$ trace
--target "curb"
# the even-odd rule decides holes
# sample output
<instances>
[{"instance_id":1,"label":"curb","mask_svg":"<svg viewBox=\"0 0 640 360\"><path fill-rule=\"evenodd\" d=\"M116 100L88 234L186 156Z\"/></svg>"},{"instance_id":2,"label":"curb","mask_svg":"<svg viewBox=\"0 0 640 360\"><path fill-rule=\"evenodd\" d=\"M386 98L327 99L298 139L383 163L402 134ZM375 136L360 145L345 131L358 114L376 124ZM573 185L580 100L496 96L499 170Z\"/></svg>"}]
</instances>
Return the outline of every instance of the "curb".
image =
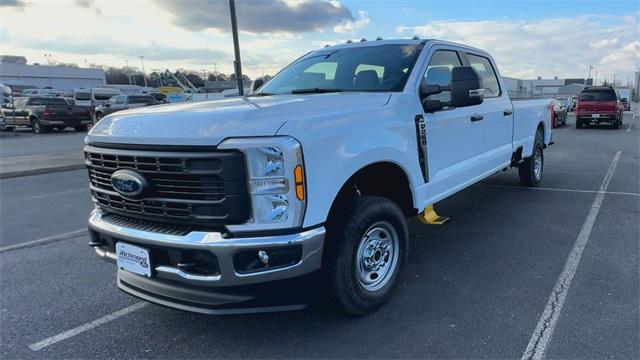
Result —
<instances>
[{"instance_id":1,"label":"curb","mask_svg":"<svg viewBox=\"0 0 640 360\"><path fill-rule=\"evenodd\" d=\"M79 164L74 164L57 166L32 169L4 172L0 173L0 179L4 179L36 175L74 170L82 169L86 167L86 164L81 163Z\"/></svg>"}]
</instances>

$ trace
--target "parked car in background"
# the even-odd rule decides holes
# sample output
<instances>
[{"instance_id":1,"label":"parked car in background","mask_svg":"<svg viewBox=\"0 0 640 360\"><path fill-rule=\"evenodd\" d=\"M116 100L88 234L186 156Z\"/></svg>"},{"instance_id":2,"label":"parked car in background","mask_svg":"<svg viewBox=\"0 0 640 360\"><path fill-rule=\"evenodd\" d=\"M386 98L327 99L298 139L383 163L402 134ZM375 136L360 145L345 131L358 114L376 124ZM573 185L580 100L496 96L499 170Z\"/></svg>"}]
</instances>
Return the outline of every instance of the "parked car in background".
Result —
<instances>
[{"instance_id":1,"label":"parked car in background","mask_svg":"<svg viewBox=\"0 0 640 360\"><path fill-rule=\"evenodd\" d=\"M623 111L630 111L630 104L627 98L622 98L621 101L623 107Z\"/></svg>"},{"instance_id":2,"label":"parked car in background","mask_svg":"<svg viewBox=\"0 0 640 360\"><path fill-rule=\"evenodd\" d=\"M112 88L79 88L74 90L74 97L76 105L84 106L88 106L94 109L98 106L105 103L114 96L122 94L120 90Z\"/></svg>"},{"instance_id":3,"label":"parked car in background","mask_svg":"<svg viewBox=\"0 0 640 360\"><path fill-rule=\"evenodd\" d=\"M92 118L89 107L85 106L77 106L68 104L63 98L36 96L26 97L15 98L10 108L3 108L2 111L5 117L5 125L4 130L10 131L19 126L31 127L34 133L45 133L52 129L63 129L67 127L72 127L77 131L86 131L92 122Z\"/></svg>"},{"instance_id":4,"label":"parked car in background","mask_svg":"<svg viewBox=\"0 0 640 360\"><path fill-rule=\"evenodd\" d=\"M609 86L587 87L580 94L576 108L576 128L580 129L592 124L597 124L606 123L611 125L617 129L622 125L623 119L623 106L618 96L618 92L612 87Z\"/></svg>"},{"instance_id":5,"label":"parked car in background","mask_svg":"<svg viewBox=\"0 0 640 360\"><path fill-rule=\"evenodd\" d=\"M553 123L554 127L562 126L566 125L567 117L567 110L564 104L562 104L558 99L552 99L550 104L552 108L553 112Z\"/></svg>"},{"instance_id":6,"label":"parked car in background","mask_svg":"<svg viewBox=\"0 0 640 360\"><path fill-rule=\"evenodd\" d=\"M158 92L154 92L149 94L150 95L155 99L157 103L167 103L167 95L163 93Z\"/></svg>"},{"instance_id":7,"label":"parked car in background","mask_svg":"<svg viewBox=\"0 0 640 360\"><path fill-rule=\"evenodd\" d=\"M103 104L96 107L95 110L95 118L97 122L103 117L112 113L123 110L159 104L152 95L118 95L113 97Z\"/></svg>"}]
</instances>

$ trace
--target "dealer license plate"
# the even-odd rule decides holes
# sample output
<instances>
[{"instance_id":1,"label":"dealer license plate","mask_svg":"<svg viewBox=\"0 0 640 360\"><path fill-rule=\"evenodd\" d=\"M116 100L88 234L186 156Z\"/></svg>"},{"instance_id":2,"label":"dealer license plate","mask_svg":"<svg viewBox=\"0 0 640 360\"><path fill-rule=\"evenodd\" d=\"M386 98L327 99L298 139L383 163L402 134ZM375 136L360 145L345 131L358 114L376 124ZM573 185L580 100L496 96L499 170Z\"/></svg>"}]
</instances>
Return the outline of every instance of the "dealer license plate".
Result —
<instances>
[{"instance_id":1,"label":"dealer license plate","mask_svg":"<svg viewBox=\"0 0 640 360\"><path fill-rule=\"evenodd\" d=\"M120 242L116 243L117 264L118 268L140 275L151 277L150 256L148 250L140 247Z\"/></svg>"}]
</instances>

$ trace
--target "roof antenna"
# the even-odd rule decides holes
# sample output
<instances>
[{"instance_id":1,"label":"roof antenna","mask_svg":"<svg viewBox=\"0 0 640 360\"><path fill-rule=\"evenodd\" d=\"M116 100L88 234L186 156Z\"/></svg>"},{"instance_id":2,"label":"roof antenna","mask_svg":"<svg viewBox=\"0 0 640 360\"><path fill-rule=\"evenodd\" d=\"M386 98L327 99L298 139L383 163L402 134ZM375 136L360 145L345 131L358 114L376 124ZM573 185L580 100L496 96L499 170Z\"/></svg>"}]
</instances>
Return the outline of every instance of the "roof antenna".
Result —
<instances>
[{"instance_id":1,"label":"roof antenna","mask_svg":"<svg viewBox=\"0 0 640 360\"><path fill-rule=\"evenodd\" d=\"M360 42L365 42L368 40L365 38L361 38Z\"/></svg>"},{"instance_id":2,"label":"roof antenna","mask_svg":"<svg viewBox=\"0 0 640 360\"><path fill-rule=\"evenodd\" d=\"M413 40L420 40L420 37L416 35L414 35L412 39Z\"/></svg>"}]
</instances>

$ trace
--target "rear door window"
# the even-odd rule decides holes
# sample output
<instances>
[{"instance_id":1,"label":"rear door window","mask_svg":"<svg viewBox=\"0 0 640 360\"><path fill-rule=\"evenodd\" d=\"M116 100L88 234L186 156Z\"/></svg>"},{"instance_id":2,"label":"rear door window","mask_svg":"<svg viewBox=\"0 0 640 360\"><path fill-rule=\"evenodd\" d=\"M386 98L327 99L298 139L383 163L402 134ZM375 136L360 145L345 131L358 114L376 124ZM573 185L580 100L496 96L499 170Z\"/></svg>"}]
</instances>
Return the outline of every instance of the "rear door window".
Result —
<instances>
[{"instance_id":1,"label":"rear door window","mask_svg":"<svg viewBox=\"0 0 640 360\"><path fill-rule=\"evenodd\" d=\"M478 74L482 80L485 90L484 98L499 97L501 92L498 79L495 71L489 59L485 57L467 53L467 57L469 61L470 65Z\"/></svg>"},{"instance_id":2,"label":"rear door window","mask_svg":"<svg viewBox=\"0 0 640 360\"><path fill-rule=\"evenodd\" d=\"M582 92L579 99L581 101L616 101L617 97L615 91L611 89L611 90L604 89L600 90L594 90L587 90Z\"/></svg>"}]
</instances>

